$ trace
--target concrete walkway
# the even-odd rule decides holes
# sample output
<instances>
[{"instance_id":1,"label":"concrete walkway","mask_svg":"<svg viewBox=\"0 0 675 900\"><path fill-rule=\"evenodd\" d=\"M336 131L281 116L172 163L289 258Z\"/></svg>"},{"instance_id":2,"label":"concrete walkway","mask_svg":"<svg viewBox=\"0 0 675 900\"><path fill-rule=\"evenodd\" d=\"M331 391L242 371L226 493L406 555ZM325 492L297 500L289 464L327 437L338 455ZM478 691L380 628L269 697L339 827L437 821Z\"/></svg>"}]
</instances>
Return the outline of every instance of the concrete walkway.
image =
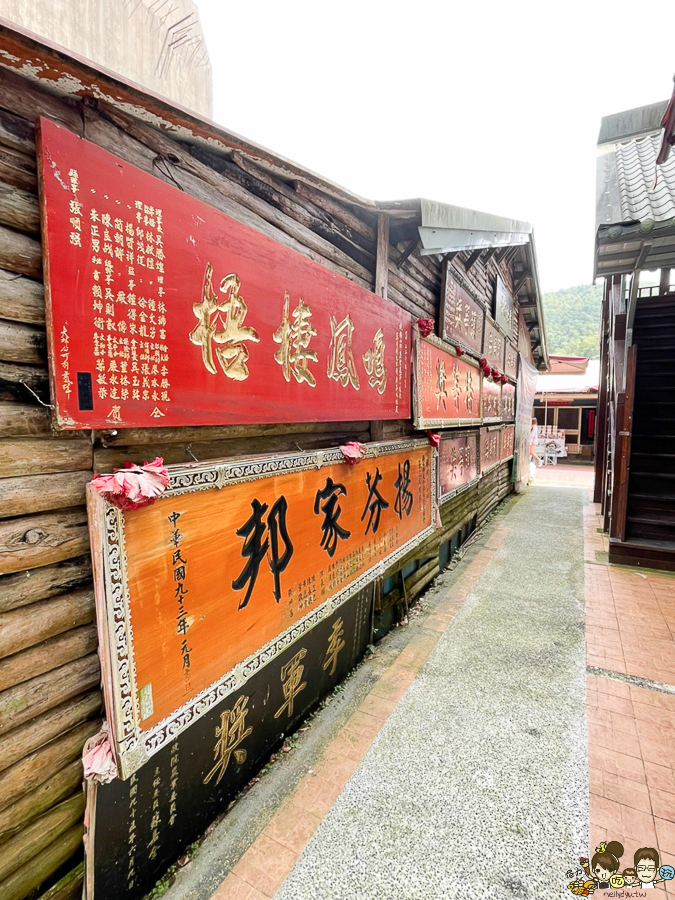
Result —
<instances>
[{"instance_id":1,"label":"concrete walkway","mask_svg":"<svg viewBox=\"0 0 675 900\"><path fill-rule=\"evenodd\" d=\"M376 900L436 900L440 898L544 898L569 896L565 874L588 850L588 798L585 699L584 608L582 491L549 487L521 497L505 519L505 537L461 608L328 813L276 895L277 900Z\"/></svg>"}]
</instances>

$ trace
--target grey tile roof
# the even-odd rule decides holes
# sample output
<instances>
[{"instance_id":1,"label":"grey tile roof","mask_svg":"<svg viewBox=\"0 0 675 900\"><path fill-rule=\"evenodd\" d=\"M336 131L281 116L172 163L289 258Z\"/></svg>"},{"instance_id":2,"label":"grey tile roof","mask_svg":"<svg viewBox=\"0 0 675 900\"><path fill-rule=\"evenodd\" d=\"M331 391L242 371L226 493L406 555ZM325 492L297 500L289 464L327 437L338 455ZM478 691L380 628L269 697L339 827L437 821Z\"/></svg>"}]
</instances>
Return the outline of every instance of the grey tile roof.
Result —
<instances>
[{"instance_id":1,"label":"grey tile roof","mask_svg":"<svg viewBox=\"0 0 675 900\"><path fill-rule=\"evenodd\" d=\"M675 217L675 155L671 156L666 162L659 167L657 185L653 188L656 169L656 161L661 141L661 131L616 145L614 152L622 221L642 221L651 220L659 222Z\"/></svg>"}]
</instances>

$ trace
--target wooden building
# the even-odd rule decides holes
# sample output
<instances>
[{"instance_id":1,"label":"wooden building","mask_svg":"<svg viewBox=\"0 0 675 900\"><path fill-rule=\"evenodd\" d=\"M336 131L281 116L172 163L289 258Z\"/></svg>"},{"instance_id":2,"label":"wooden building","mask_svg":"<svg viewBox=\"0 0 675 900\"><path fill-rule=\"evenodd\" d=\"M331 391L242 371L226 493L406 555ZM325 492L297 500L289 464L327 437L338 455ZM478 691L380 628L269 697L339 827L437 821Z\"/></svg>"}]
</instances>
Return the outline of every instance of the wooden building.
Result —
<instances>
[{"instance_id":1,"label":"wooden building","mask_svg":"<svg viewBox=\"0 0 675 900\"><path fill-rule=\"evenodd\" d=\"M550 357L550 372L539 374L535 399L534 414L540 426L564 432L566 454L572 457L591 460L593 453L597 408L599 373L599 360L552 355Z\"/></svg>"},{"instance_id":2,"label":"wooden building","mask_svg":"<svg viewBox=\"0 0 675 900\"><path fill-rule=\"evenodd\" d=\"M189 427L57 429L53 418L54 394L49 382L43 280L45 254L39 206L35 122L40 116L278 243L405 310L414 319L434 319L441 338L451 292L459 292L481 312L504 347L518 348L510 366L520 360L545 369L547 358L531 228L522 224L424 201L378 204L365 200L257 146L6 23L0 25L0 483L0 898L11 900L40 895L56 900L79 896L82 890L83 782L82 746L100 727L103 712L85 488L93 473L160 456L169 464L333 448L352 440L367 443L415 435L410 419L215 425ZM409 602L431 581L463 540L512 489L511 460L498 455L461 489L445 492L434 532L384 573L375 590L376 624L382 632L393 621L403 601ZM512 331L506 335L491 318L498 280L513 302ZM623 293L611 278L607 296L619 309ZM470 359L483 357L485 336L465 352Z\"/></svg>"},{"instance_id":3,"label":"wooden building","mask_svg":"<svg viewBox=\"0 0 675 900\"><path fill-rule=\"evenodd\" d=\"M672 113L668 116L665 102L603 118L598 145L595 275L605 279L601 333L601 373L596 444L595 501L601 503L610 540L610 562L675 569L675 457L671 449L675 433L675 399L673 392L675 373L675 286L671 275L675 262L675 158L666 154L672 134ZM649 272L656 283L648 286L642 276Z\"/></svg>"}]
</instances>

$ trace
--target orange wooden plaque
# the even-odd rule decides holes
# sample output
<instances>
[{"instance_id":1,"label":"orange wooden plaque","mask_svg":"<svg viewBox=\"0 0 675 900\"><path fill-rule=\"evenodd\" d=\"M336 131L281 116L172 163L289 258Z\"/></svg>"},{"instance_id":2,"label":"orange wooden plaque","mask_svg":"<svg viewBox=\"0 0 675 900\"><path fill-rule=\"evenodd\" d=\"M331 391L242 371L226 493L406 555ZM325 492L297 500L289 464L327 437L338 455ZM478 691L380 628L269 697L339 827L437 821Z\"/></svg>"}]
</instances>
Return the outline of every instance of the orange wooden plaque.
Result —
<instances>
[{"instance_id":1,"label":"orange wooden plaque","mask_svg":"<svg viewBox=\"0 0 675 900\"><path fill-rule=\"evenodd\" d=\"M368 445L368 456L352 467L346 464L339 449L169 468L171 482L165 494L149 507L125 512L110 505L89 486L88 497L96 579L97 610L103 657L108 717L111 722L122 777L126 778L167 742L262 667L433 530L435 511L436 455L425 439Z\"/></svg>"}]
</instances>

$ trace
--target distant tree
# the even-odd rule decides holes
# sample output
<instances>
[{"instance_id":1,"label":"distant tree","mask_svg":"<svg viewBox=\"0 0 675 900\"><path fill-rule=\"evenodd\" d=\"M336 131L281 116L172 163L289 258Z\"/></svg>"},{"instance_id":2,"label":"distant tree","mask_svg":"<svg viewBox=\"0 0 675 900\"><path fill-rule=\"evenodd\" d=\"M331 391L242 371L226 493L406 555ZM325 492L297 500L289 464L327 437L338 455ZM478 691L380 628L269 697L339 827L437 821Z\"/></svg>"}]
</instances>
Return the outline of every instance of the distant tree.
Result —
<instances>
[{"instance_id":1,"label":"distant tree","mask_svg":"<svg viewBox=\"0 0 675 900\"><path fill-rule=\"evenodd\" d=\"M599 334L602 298L602 289L593 285L582 285L544 294L543 299L545 326L549 354L595 358L599 358Z\"/></svg>"}]
</instances>

